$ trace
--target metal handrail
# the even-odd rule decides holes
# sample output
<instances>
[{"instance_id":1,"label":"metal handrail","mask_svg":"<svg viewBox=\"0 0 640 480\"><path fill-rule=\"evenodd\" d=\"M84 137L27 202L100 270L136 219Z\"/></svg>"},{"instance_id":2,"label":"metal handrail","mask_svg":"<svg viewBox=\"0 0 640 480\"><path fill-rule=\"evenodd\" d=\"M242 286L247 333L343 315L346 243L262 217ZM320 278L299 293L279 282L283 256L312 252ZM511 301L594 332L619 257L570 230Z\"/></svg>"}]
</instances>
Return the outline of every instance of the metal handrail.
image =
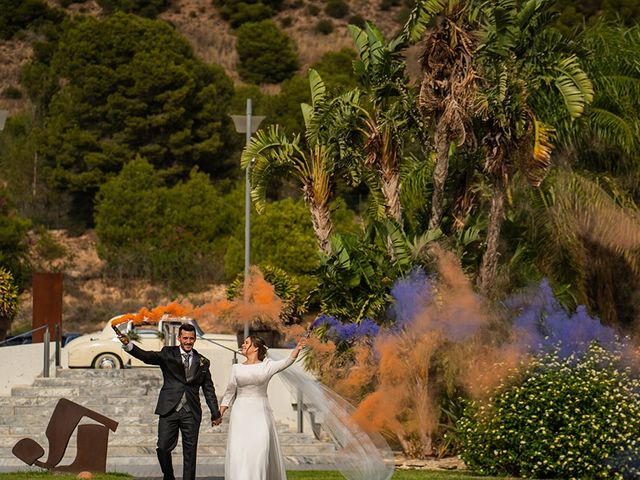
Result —
<instances>
[{"instance_id":1,"label":"metal handrail","mask_svg":"<svg viewBox=\"0 0 640 480\"><path fill-rule=\"evenodd\" d=\"M226 350L233 352L234 355L233 362L235 365L237 362L237 356L238 354L242 355L246 357L242 352L233 349L213 340L203 337L198 337L198 340L203 340L216 345Z\"/></svg>"},{"instance_id":2,"label":"metal handrail","mask_svg":"<svg viewBox=\"0 0 640 480\"><path fill-rule=\"evenodd\" d=\"M48 328L48 325L43 325L39 327L23 333L18 335L13 336L9 339L5 339L5 340L0 342L0 346L14 339L23 337L28 335L46 328Z\"/></svg>"}]
</instances>

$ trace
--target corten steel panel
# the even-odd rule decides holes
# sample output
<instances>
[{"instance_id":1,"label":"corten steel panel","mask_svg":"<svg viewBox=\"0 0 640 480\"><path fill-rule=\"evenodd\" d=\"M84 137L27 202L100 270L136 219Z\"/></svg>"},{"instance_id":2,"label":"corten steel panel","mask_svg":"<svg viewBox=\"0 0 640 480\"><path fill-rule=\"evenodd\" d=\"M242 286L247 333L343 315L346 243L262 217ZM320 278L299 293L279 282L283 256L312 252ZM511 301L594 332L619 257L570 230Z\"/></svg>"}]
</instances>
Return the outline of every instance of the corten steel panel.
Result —
<instances>
[{"instance_id":1,"label":"corten steel panel","mask_svg":"<svg viewBox=\"0 0 640 480\"><path fill-rule=\"evenodd\" d=\"M55 329L55 325L62 326L62 306L63 284L61 273L48 273L41 272L33 274L32 284L33 300L33 313L32 328L37 328L48 323L50 332L50 338L54 340ZM33 333L33 342L43 342L44 330Z\"/></svg>"}]
</instances>

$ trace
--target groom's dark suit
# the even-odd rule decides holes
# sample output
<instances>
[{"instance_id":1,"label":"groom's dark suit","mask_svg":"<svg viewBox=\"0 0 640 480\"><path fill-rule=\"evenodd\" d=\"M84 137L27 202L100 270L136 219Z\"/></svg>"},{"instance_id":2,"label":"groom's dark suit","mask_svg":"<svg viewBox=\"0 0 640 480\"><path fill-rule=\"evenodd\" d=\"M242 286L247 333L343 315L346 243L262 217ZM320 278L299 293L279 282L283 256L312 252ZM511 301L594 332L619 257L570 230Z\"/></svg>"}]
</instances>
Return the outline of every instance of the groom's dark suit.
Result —
<instances>
[{"instance_id":1,"label":"groom's dark suit","mask_svg":"<svg viewBox=\"0 0 640 480\"><path fill-rule=\"evenodd\" d=\"M192 356L188 373L186 374L179 346L165 347L160 351L145 351L132 343L128 353L147 364L160 366L164 380L155 411L159 415L157 455L165 480L174 480L171 453L177 444L178 430L182 432L183 452L183 480L195 480L195 475L197 446L199 429L202 415L199 393L201 387L214 421L219 417L218 404L211 376L209 360L192 349Z\"/></svg>"}]
</instances>

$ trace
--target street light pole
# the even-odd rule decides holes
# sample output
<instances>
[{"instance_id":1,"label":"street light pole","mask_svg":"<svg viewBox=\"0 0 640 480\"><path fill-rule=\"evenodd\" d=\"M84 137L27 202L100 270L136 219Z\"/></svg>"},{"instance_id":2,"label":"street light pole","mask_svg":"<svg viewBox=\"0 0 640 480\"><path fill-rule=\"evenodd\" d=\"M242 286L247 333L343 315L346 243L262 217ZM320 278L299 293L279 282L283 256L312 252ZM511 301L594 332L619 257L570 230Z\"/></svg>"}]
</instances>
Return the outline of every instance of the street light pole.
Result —
<instances>
[{"instance_id":1,"label":"street light pole","mask_svg":"<svg viewBox=\"0 0 640 480\"><path fill-rule=\"evenodd\" d=\"M251 225L250 212L251 208L250 189L250 169L253 163L253 158L251 162L247 167L245 174L245 236L244 275L243 295L245 303L247 300L248 286L250 271L250 231ZM261 122L265 116L252 116L252 102L251 98L247 98L246 105L246 115L231 115L237 132L246 134L245 146L248 146L251 140L251 135L257 131ZM249 321L245 318L244 329L244 339L249 335Z\"/></svg>"},{"instance_id":2,"label":"street light pole","mask_svg":"<svg viewBox=\"0 0 640 480\"><path fill-rule=\"evenodd\" d=\"M0 131L4 130L5 125L8 115L8 110L0 110Z\"/></svg>"}]
</instances>

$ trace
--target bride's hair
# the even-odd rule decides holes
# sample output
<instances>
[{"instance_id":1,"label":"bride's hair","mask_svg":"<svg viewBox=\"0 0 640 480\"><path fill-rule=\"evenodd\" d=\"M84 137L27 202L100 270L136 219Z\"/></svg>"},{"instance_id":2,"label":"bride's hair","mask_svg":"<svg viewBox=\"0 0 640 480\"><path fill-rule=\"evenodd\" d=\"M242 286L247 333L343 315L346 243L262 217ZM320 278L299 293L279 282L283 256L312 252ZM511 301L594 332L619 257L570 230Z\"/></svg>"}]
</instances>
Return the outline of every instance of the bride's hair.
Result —
<instances>
[{"instance_id":1,"label":"bride's hair","mask_svg":"<svg viewBox=\"0 0 640 480\"><path fill-rule=\"evenodd\" d=\"M267 347L265 342L260 336L256 335L250 335L249 337L252 345L258 349L258 359L261 361L266 357Z\"/></svg>"}]
</instances>

